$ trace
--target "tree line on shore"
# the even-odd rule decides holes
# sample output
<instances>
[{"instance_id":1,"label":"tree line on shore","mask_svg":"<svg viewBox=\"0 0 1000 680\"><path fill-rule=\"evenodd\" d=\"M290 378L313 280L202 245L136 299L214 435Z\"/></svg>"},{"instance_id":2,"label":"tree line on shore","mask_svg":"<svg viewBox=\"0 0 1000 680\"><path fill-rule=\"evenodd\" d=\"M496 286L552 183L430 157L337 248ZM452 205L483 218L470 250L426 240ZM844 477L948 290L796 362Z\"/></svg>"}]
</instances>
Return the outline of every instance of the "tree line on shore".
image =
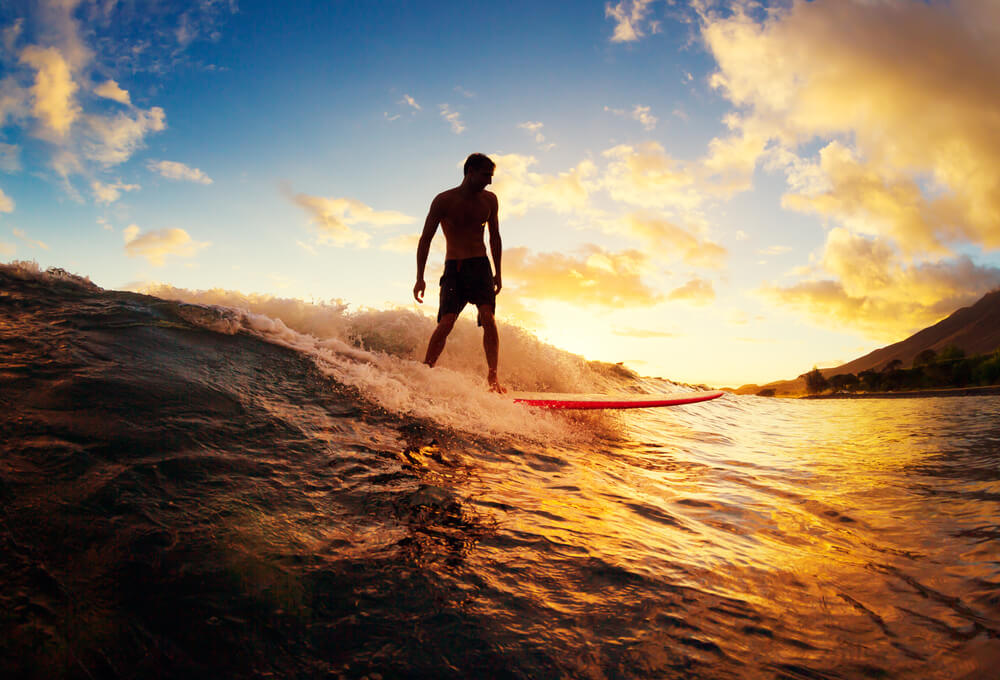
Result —
<instances>
[{"instance_id":1,"label":"tree line on shore","mask_svg":"<svg viewBox=\"0 0 1000 680\"><path fill-rule=\"evenodd\" d=\"M880 370L869 369L856 374L846 373L826 377L815 367L804 375L807 390L811 395L826 392L880 392L993 385L1000 384L1000 348L991 354L966 356L965 351L953 345L949 345L937 352L931 349L924 350L915 357L910 368L903 368L903 362L898 359L893 360Z\"/></svg>"}]
</instances>

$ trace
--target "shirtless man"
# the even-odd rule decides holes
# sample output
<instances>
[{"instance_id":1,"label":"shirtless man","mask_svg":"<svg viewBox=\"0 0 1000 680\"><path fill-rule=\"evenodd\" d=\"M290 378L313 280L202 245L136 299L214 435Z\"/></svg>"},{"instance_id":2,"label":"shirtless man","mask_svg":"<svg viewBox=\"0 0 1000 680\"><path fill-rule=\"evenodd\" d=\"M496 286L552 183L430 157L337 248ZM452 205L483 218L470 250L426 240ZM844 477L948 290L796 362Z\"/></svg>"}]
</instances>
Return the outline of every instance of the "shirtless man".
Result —
<instances>
[{"instance_id":1,"label":"shirtless man","mask_svg":"<svg viewBox=\"0 0 1000 680\"><path fill-rule=\"evenodd\" d=\"M432 240L440 223L446 240L446 262L441 284L438 324L429 341L424 364L434 366L459 315L468 302L478 307L478 323L483 329L483 342L488 368L487 378L491 391L506 392L497 379L499 338L495 318L495 296L501 289L501 256L502 250L498 218L498 201L496 195L484 189L492 182L495 163L483 154L473 153L465 161L463 182L458 186L440 193L432 201L417 248L417 275L413 293L418 303L422 303L425 290L424 272ZM495 273L491 269L484 242L484 225L488 226L490 247Z\"/></svg>"}]
</instances>

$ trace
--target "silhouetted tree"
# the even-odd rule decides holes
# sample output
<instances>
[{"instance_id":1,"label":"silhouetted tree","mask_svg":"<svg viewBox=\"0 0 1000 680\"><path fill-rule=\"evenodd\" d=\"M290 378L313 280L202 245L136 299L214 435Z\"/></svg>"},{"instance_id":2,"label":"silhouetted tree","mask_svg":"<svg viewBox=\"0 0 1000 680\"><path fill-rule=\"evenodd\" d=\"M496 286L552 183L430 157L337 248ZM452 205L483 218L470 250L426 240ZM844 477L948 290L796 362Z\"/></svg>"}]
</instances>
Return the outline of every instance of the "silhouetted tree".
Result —
<instances>
[{"instance_id":1,"label":"silhouetted tree","mask_svg":"<svg viewBox=\"0 0 1000 680\"><path fill-rule=\"evenodd\" d=\"M817 394L829 388L829 383L819 370L819 369L815 367L805 375L807 391L811 394Z\"/></svg>"},{"instance_id":2,"label":"silhouetted tree","mask_svg":"<svg viewBox=\"0 0 1000 680\"><path fill-rule=\"evenodd\" d=\"M964 350L952 344L944 347L939 354L936 361L943 363L959 360L965 358L966 354Z\"/></svg>"},{"instance_id":3,"label":"silhouetted tree","mask_svg":"<svg viewBox=\"0 0 1000 680\"><path fill-rule=\"evenodd\" d=\"M859 384L859 380L855 375L848 373L844 374L838 374L829 378L829 386L834 391L850 390L852 391L856 390Z\"/></svg>"},{"instance_id":4,"label":"silhouetted tree","mask_svg":"<svg viewBox=\"0 0 1000 680\"><path fill-rule=\"evenodd\" d=\"M899 358L895 358L887 363L883 370L886 373L890 373L897 370L901 368L903 362Z\"/></svg>"},{"instance_id":5,"label":"silhouetted tree","mask_svg":"<svg viewBox=\"0 0 1000 680\"><path fill-rule=\"evenodd\" d=\"M866 391L878 391L880 387L881 377L878 372L871 370L866 370L859 373L858 376L861 388Z\"/></svg>"},{"instance_id":6,"label":"silhouetted tree","mask_svg":"<svg viewBox=\"0 0 1000 680\"><path fill-rule=\"evenodd\" d=\"M928 348L917 354L913 361L912 366L914 368L931 364L937 360L937 353L932 349Z\"/></svg>"}]
</instances>

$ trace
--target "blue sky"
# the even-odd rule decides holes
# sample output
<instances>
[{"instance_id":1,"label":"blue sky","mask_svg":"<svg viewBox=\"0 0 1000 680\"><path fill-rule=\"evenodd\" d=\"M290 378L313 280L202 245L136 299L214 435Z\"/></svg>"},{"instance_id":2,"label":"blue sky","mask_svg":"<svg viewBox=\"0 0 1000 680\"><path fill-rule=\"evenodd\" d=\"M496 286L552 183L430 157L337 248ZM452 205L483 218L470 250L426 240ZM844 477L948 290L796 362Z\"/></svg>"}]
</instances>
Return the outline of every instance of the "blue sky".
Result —
<instances>
[{"instance_id":1,"label":"blue sky","mask_svg":"<svg viewBox=\"0 0 1000 680\"><path fill-rule=\"evenodd\" d=\"M412 298L415 241L432 196L460 182L462 160L473 150L493 155L506 257L498 315L587 358L625 362L641 373L717 385L762 382L845 361L925 327L1000 284L1000 128L995 80L1000 71L1000 5L969 0L793 2L627 0L623 2L467 3L45 0L6 3L0 12L0 258L64 267L111 289L161 282L189 290L219 288L314 300L341 299L357 306L417 308ZM428 271L431 284L442 255L434 254Z\"/></svg>"}]
</instances>

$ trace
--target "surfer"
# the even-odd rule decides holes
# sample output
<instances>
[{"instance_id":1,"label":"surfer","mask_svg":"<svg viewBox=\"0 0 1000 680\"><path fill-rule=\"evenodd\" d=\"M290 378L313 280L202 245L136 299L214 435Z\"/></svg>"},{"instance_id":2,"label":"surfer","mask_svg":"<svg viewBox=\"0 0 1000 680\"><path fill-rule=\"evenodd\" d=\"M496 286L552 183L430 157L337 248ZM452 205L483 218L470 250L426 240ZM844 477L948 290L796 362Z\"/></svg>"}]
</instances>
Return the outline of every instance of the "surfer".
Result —
<instances>
[{"instance_id":1,"label":"surfer","mask_svg":"<svg viewBox=\"0 0 1000 680\"><path fill-rule=\"evenodd\" d=\"M491 391L502 393L507 391L499 383L497 375L499 338L495 318L495 299L501 288L501 257L502 249L498 218L498 200L495 194L485 189L492 181L495 163L483 153L473 153L465 160L463 181L459 186L440 193L433 199L417 246L417 275L413 293L417 302L422 303L425 290L424 272L432 240L440 223L446 242L446 260L441 283L438 324L429 341L424 363L434 366L459 315L468 302L478 307L478 325L483 328L483 343L488 369L487 378ZM490 248L495 274L491 269L484 241L484 225L488 227Z\"/></svg>"}]
</instances>

